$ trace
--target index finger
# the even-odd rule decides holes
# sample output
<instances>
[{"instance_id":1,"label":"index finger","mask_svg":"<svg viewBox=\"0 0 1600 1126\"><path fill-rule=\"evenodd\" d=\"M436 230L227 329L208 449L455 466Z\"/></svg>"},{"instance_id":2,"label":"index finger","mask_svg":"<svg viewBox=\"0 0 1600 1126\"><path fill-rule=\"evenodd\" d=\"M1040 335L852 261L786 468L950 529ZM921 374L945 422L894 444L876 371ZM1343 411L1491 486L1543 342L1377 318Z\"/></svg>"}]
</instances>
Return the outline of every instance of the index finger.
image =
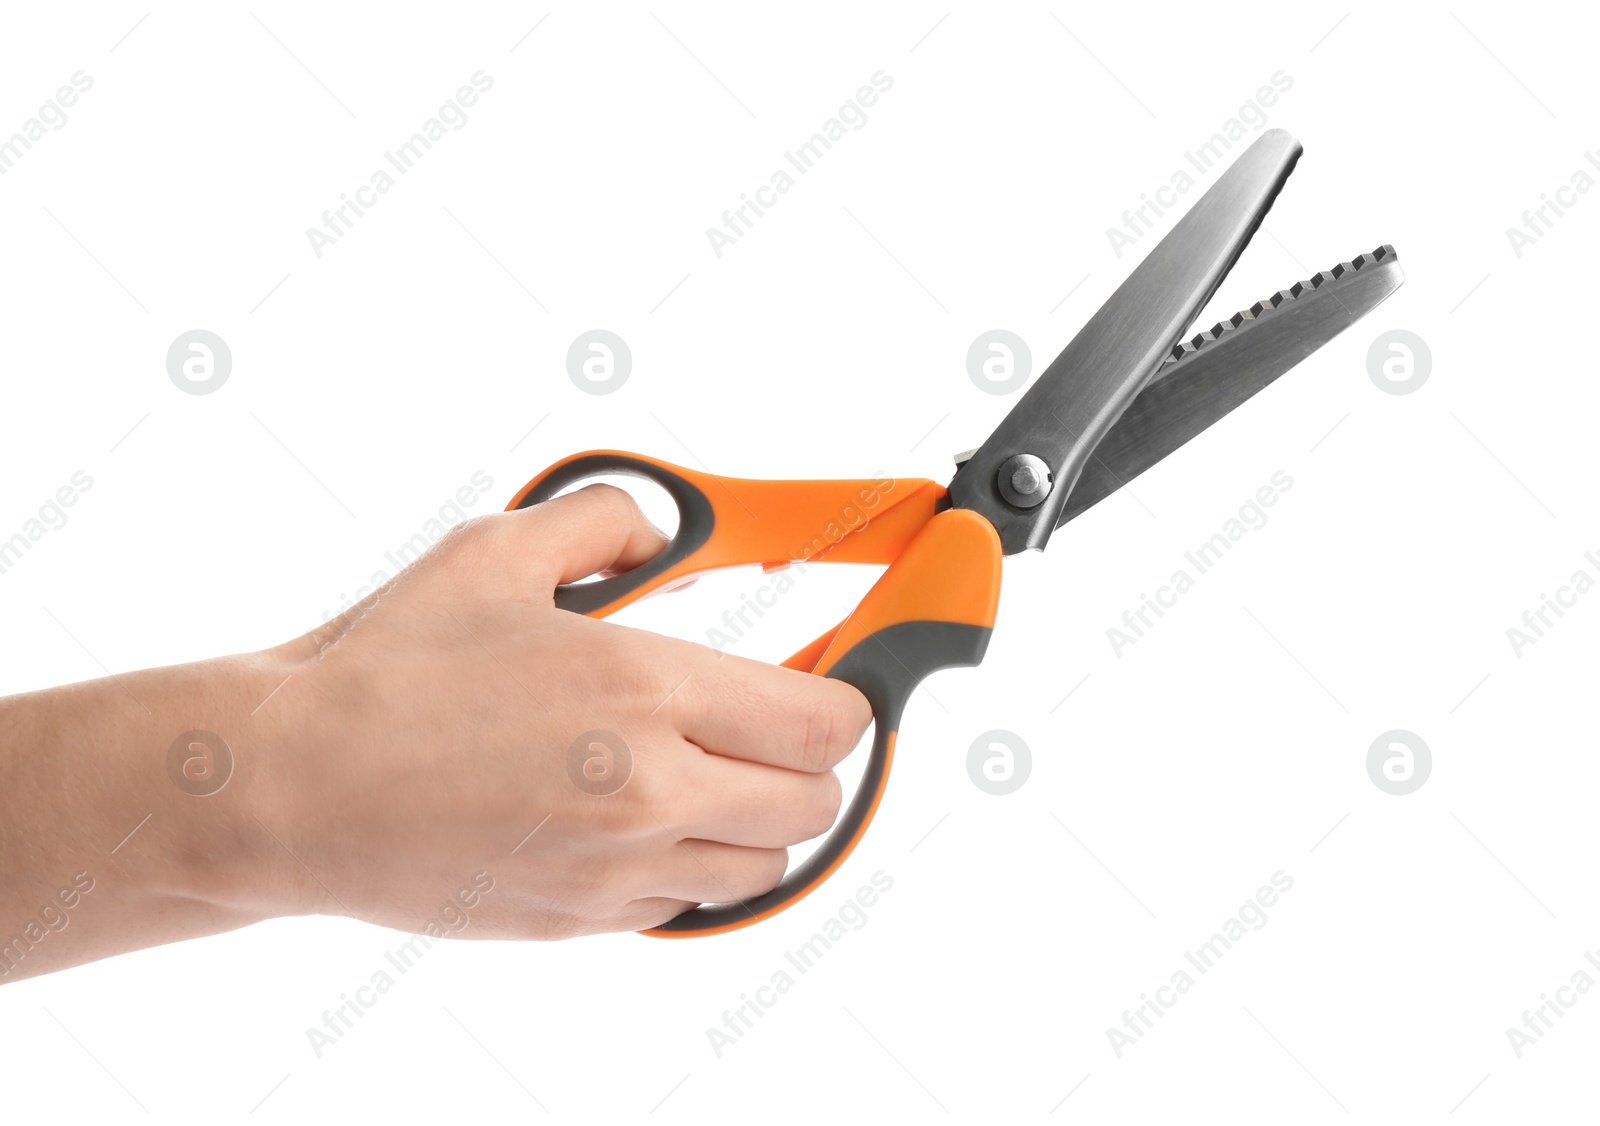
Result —
<instances>
[{"instance_id":1,"label":"index finger","mask_svg":"<svg viewBox=\"0 0 1600 1126\"><path fill-rule=\"evenodd\" d=\"M859 691L844 682L719 652L701 663L673 699L673 714L682 736L709 752L814 774L831 770L855 748L872 719L871 706Z\"/></svg>"}]
</instances>

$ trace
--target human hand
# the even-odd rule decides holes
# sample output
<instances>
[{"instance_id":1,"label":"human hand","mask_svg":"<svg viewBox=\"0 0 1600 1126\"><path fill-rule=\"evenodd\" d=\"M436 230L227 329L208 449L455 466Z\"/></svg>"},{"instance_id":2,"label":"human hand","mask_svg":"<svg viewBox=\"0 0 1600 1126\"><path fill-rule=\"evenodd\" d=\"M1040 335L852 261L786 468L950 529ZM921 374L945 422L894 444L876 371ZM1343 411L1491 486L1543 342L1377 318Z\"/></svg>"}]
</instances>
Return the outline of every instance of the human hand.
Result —
<instances>
[{"instance_id":1,"label":"human hand","mask_svg":"<svg viewBox=\"0 0 1600 1126\"><path fill-rule=\"evenodd\" d=\"M555 585L632 568L654 556L666 542L625 492L602 484L523 510L462 523L396 579L329 624L264 655L290 678L267 706L277 710L269 751L252 781L256 816L289 854L277 857L274 913L342 913L406 931L420 931L451 903L448 930L464 936L546 938L653 927L699 903L746 899L774 888L785 872L788 847L826 832L837 817L842 791L832 768L856 745L872 717L865 698L845 684L554 609ZM594 732L620 739L621 753L599 741Z\"/></svg>"}]
</instances>

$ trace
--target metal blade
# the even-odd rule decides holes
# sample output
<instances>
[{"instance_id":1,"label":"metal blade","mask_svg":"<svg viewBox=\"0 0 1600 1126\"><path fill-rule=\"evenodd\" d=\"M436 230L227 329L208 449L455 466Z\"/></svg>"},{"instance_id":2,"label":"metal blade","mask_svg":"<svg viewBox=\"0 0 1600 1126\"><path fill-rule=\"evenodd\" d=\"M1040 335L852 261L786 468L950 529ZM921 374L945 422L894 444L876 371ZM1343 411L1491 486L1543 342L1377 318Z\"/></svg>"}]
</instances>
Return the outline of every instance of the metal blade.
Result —
<instances>
[{"instance_id":1,"label":"metal blade","mask_svg":"<svg viewBox=\"0 0 1600 1126\"><path fill-rule=\"evenodd\" d=\"M1173 348L1171 355L1095 450L1071 494L1057 526L1071 520L1221 419L1383 302L1405 278L1394 247L1386 245L1286 289Z\"/></svg>"},{"instance_id":2,"label":"metal blade","mask_svg":"<svg viewBox=\"0 0 1600 1126\"><path fill-rule=\"evenodd\" d=\"M1148 380L1229 271L1272 204L1300 155L1301 147L1286 131L1273 129L1256 140L1181 219L1073 339L954 478L949 490L953 505L981 512L996 527L1006 554L1045 546L1090 455ZM1013 470L1032 466L1043 488Z\"/></svg>"}]
</instances>

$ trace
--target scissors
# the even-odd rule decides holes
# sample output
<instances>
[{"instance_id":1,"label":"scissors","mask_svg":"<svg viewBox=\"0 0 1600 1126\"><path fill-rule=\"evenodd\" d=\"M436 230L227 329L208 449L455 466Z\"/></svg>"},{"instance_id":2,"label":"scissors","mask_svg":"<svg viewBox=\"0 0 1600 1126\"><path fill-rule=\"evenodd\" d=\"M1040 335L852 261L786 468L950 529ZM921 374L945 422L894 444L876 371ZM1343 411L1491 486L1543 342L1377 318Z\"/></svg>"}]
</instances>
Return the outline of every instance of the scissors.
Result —
<instances>
[{"instance_id":1,"label":"scissors","mask_svg":"<svg viewBox=\"0 0 1600 1126\"><path fill-rule=\"evenodd\" d=\"M1254 141L1175 225L1038 378L980 447L957 457L957 471L947 487L926 479L769 481L714 476L634 453L604 450L575 454L547 468L517 493L507 510L530 507L597 475L632 475L659 484L677 504L680 525L655 558L623 574L557 588L554 603L564 609L598 618L706 572L754 564L773 572L795 563L859 563L887 565L879 579L849 616L784 662L784 666L842 680L864 693L875 716L873 745L857 792L823 843L772 890L746 901L698 906L643 934L684 938L733 931L771 917L813 892L842 865L862 838L883 799L904 709L919 683L935 670L981 663L996 619L1003 556L1045 547L1054 531L1205 430L1381 303L1404 280L1396 252L1388 244L1279 292L1190 338L1184 336L1265 217L1303 151L1286 131L1273 129Z\"/></svg>"}]
</instances>

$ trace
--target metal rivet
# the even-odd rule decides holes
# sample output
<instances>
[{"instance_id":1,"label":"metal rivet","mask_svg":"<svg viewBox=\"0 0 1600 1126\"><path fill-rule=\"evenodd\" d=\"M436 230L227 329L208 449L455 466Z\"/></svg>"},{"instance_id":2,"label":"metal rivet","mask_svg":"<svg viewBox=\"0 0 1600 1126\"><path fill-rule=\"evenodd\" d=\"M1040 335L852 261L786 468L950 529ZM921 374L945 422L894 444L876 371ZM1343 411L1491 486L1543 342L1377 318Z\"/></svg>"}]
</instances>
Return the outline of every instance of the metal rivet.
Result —
<instances>
[{"instance_id":1,"label":"metal rivet","mask_svg":"<svg viewBox=\"0 0 1600 1126\"><path fill-rule=\"evenodd\" d=\"M997 484L1002 496L1009 503L1020 508L1032 508L1041 503L1050 493L1053 479L1049 466L1041 459L1031 454L1016 454L1003 461L997 474Z\"/></svg>"}]
</instances>

